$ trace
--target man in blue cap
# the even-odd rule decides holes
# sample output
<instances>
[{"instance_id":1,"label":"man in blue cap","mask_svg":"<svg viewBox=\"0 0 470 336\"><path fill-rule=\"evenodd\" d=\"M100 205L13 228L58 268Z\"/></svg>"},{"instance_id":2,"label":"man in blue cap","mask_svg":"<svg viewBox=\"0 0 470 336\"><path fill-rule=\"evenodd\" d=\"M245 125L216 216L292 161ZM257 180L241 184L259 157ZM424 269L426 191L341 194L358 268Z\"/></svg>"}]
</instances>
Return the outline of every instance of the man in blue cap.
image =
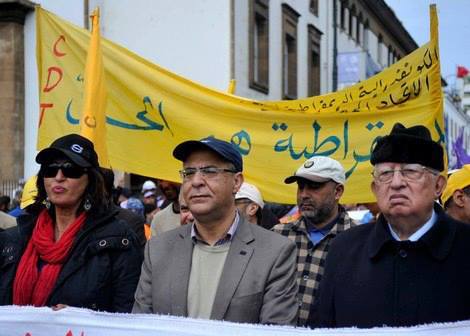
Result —
<instances>
[{"instance_id":1,"label":"man in blue cap","mask_svg":"<svg viewBox=\"0 0 470 336\"><path fill-rule=\"evenodd\" d=\"M243 182L243 165L242 158L236 147L229 143L209 136L201 141L185 141L174 149L173 156L184 163L181 172L183 196L194 218L194 223L164 233L150 240L146 247L142 273L136 293L133 313L152 313L249 323L295 325L297 317L296 247L289 239L251 224L238 213L235 203L235 195Z\"/></svg>"}]
</instances>

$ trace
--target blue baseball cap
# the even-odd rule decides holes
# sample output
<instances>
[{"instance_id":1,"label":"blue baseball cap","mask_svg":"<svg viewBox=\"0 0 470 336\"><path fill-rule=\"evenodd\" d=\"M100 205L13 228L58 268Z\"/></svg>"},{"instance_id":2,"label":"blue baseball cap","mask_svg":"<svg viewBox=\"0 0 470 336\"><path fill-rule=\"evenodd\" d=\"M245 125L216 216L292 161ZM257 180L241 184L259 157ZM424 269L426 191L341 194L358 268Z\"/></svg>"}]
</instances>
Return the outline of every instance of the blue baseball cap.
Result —
<instances>
[{"instance_id":1,"label":"blue baseball cap","mask_svg":"<svg viewBox=\"0 0 470 336\"><path fill-rule=\"evenodd\" d=\"M130 197L127 201L125 205L125 208L141 216L144 216L144 206L142 202L138 199L133 197Z\"/></svg>"},{"instance_id":2,"label":"blue baseball cap","mask_svg":"<svg viewBox=\"0 0 470 336\"><path fill-rule=\"evenodd\" d=\"M207 137L200 140L191 140L183 142L174 148L173 156L180 161L184 161L194 150L199 149L207 149L211 150L219 155L224 159L229 162L233 164L237 172L243 172L243 163L242 156L234 145L228 142L212 137Z\"/></svg>"}]
</instances>

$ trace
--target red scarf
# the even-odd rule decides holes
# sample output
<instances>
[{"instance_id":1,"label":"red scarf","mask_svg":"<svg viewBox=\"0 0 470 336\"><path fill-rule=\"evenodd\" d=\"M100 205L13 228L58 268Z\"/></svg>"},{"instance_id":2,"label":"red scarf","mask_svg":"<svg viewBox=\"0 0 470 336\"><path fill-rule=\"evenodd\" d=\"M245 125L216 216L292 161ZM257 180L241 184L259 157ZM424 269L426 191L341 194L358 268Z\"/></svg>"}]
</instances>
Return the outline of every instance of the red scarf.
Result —
<instances>
[{"instance_id":1,"label":"red scarf","mask_svg":"<svg viewBox=\"0 0 470 336\"><path fill-rule=\"evenodd\" d=\"M63 265L67 258L76 234L84 224L86 217L85 211L71 224L66 229L60 239L56 242L54 238L54 224L47 210L43 210L40 214L38 218L31 237L25 251L22 256L15 276L13 290L13 304L18 305L25 305L44 306L56 283L59 274ZM40 272L38 270L38 262L40 258L45 263Z\"/></svg>"}]
</instances>

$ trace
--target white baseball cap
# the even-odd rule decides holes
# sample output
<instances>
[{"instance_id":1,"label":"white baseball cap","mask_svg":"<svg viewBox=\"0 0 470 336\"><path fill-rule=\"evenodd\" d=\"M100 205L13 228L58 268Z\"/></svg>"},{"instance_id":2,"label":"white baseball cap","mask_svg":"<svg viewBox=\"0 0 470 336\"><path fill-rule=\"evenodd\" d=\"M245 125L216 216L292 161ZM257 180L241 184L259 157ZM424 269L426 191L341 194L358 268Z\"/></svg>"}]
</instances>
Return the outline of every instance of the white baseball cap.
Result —
<instances>
[{"instance_id":1,"label":"white baseball cap","mask_svg":"<svg viewBox=\"0 0 470 336\"><path fill-rule=\"evenodd\" d=\"M142 187L142 193L146 193L144 192L151 190L155 190L157 188L156 184L152 181L150 180L146 180L148 181L145 181Z\"/></svg>"},{"instance_id":2,"label":"white baseball cap","mask_svg":"<svg viewBox=\"0 0 470 336\"><path fill-rule=\"evenodd\" d=\"M241 199L246 198L257 204L262 208L264 207L264 203L260 192L257 187L251 184L244 182L243 183L239 190L235 195L235 199Z\"/></svg>"},{"instance_id":3,"label":"white baseball cap","mask_svg":"<svg viewBox=\"0 0 470 336\"><path fill-rule=\"evenodd\" d=\"M152 196L156 196L156 193L153 191L146 191L144 194L144 198L150 197Z\"/></svg>"},{"instance_id":4,"label":"white baseball cap","mask_svg":"<svg viewBox=\"0 0 470 336\"><path fill-rule=\"evenodd\" d=\"M300 178L306 179L312 181L322 183L331 180L344 185L346 181L345 171L341 164L337 161L328 157L324 156L317 156L309 159L302 164L297 170L294 175L287 177L284 182L288 184L295 182Z\"/></svg>"}]
</instances>

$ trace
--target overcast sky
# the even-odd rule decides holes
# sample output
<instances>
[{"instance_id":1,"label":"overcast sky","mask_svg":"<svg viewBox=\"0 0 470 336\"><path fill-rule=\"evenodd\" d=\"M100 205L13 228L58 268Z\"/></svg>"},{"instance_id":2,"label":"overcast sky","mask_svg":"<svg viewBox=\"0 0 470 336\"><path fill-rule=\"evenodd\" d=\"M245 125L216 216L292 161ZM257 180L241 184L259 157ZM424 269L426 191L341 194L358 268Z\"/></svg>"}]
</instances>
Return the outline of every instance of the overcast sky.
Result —
<instances>
[{"instance_id":1,"label":"overcast sky","mask_svg":"<svg viewBox=\"0 0 470 336\"><path fill-rule=\"evenodd\" d=\"M441 66L441 71L442 75L449 84L454 84L457 65L461 65L470 70L470 0L385 0L387 4L391 7L404 26L419 45L426 43L430 39L429 26L429 4L436 3L437 7L439 23L439 39Z\"/></svg>"}]
</instances>

